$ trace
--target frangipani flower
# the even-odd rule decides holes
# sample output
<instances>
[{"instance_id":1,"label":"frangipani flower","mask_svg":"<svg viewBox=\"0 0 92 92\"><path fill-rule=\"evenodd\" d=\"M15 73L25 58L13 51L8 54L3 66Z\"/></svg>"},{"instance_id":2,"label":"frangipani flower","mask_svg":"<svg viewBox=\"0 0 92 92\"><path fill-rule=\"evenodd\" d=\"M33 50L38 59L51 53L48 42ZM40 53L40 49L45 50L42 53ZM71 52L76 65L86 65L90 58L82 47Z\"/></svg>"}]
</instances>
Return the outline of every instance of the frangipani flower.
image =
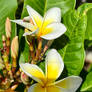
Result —
<instances>
[{"instance_id":1,"label":"frangipani flower","mask_svg":"<svg viewBox=\"0 0 92 92\"><path fill-rule=\"evenodd\" d=\"M37 82L39 83L34 84L29 88L28 92L75 92L78 88L80 85L82 81L82 79L80 77L76 76L71 76L63 79L63 80L56 81L54 80L58 79L61 74L61 72L62 72L64 68L64 64L62 59L58 52L54 49L53 49L49 51L47 55L45 65L45 69L46 73L44 74L42 70L36 65L27 63L23 64L20 64L20 66L24 73L25 73L32 78Z\"/></svg>"},{"instance_id":2,"label":"frangipani flower","mask_svg":"<svg viewBox=\"0 0 92 92\"><path fill-rule=\"evenodd\" d=\"M66 26L65 28L64 24L60 23L61 21L61 12L60 8L55 7L48 10L44 16L43 18L39 13L29 6L27 6L27 9L29 16L24 18L23 20L11 20L11 21L16 23L30 30L30 31L24 33L24 36L29 35L35 34L36 36L49 40L55 39L59 37L63 34L64 34L66 30ZM32 22L27 22L30 21Z\"/></svg>"}]
</instances>

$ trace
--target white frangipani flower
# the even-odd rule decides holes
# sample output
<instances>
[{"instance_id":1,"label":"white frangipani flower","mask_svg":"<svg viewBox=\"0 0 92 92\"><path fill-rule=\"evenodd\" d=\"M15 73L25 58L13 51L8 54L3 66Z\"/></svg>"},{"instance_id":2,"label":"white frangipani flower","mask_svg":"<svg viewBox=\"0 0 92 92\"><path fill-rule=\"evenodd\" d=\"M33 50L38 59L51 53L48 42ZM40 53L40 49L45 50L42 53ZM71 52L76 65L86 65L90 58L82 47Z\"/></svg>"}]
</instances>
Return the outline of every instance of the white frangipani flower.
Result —
<instances>
[{"instance_id":1,"label":"white frangipani flower","mask_svg":"<svg viewBox=\"0 0 92 92\"><path fill-rule=\"evenodd\" d=\"M71 76L58 81L54 81L57 79L58 79L62 72L64 68L64 64L62 59L58 52L54 49L53 49L49 51L46 58L45 67L45 75L44 72L36 65L27 63L23 64L20 64L20 66L24 73L25 73L37 82L39 83L34 84L29 88L28 92L75 92L78 88L80 85L82 81L82 79L80 77L76 76Z\"/></svg>"},{"instance_id":2,"label":"white frangipani flower","mask_svg":"<svg viewBox=\"0 0 92 92\"><path fill-rule=\"evenodd\" d=\"M65 28L64 24L60 23L61 21L61 12L60 8L55 7L48 10L44 16L43 18L39 13L29 6L27 4L27 9L29 16L26 17L22 20L11 20L11 21L16 23L30 30L30 31L24 33L24 36L34 34L39 37L43 38L47 40L50 40L55 39L59 37L66 32L66 26Z\"/></svg>"}]
</instances>

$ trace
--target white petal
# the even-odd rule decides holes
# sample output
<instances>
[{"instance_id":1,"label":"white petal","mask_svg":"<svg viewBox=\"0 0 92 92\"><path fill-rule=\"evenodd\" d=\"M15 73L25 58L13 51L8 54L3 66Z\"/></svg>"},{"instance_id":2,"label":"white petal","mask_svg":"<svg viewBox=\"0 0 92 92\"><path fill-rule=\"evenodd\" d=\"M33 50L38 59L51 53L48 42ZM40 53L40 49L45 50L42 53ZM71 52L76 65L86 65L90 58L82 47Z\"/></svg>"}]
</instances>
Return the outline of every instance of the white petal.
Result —
<instances>
[{"instance_id":1,"label":"white petal","mask_svg":"<svg viewBox=\"0 0 92 92\"><path fill-rule=\"evenodd\" d=\"M46 13L44 17L44 22L43 20L42 28L40 29L44 30L45 27L46 29L46 26L52 23L56 22L60 23L61 21L61 12L60 8L55 7L50 9L46 12Z\"/></svg>"},{"instance_id":2,"label":"white petal","mask_svg":"<svg viewBox=\"0 0 92 92\"><path fill-rule=\"evenodd\" d=\"M37 83L31 86L30 87L28 90L28 92L46 92L46 89L41 87L41 85Z\"/></svg>"},{"instance_id":3,"label":"white petal","mask_svg":"<svg viewBox=\"0 0 92 92\"><path fill-rule=\"evenodd\" d=\"M46 88L46 92L72 92L70 91L65 89L57 86L50 86Z\"/></svg>"},{"instance_id":4,"label":"white petal","mask_svg":"<svg viewBox=\"0 0 92 92\"><path fill-rule=\"evenodd\" d=\"M34 31L32 32L28 31L30 32L26 32L22 35L25 36L29 35L33 35L37 34L39 29L38 28Z\"/></svg>"},{"instance_id":5,"label":"white petal","mask_svg":"<svg viewBox=\"0 0 92 92\"><path fill-rule=\"evenodd\" d=\"M78 89L82 82L82 79L80 77L76 76L71 76L66 78L65 78L61 80L54 83L55 85L66 89L69 90L71 91L69 92L74 92Z\"/></svg>"},{"instance_id":6,"label":"white petal","mask_svg":"<svg viewBox=\"0 0 92 92\"><path fill-rule=\"evenodd\" d=\"M27 6L27 10L30 16L35 22L39 28L41 27L43 19L41 15L28 5Z\"/></svg>"},{"instance_id":7,"label":"white petal","mask_svg":"<svg viewBox=\"0 0 92 92\"><path fill-rule=\"evenodd\" d=\"M55 39L59 37L65 33L66 31L66 26L65 28L64 24L58 23L53 23L49 25L43 30L44 35L40 36L43 38L47 40L50 40ZM46 33L49 29L51 32L47 33Z\"/></svg>"},{"instance_id":8,"label":"white petal","mask_svg":"<svg viewBox=\"0 0 92 92\"><path fill-rule=\"evenodd\" d=\"M43 83L45 80L45 76L43 72L38 66L33 64L26 63L24 64L20 64L20 66L23 72L25 73L33 79L38 82L42 84L43 84Z\"/></svg>"},{"instance_id":9,"label":"white petal","mask_svg":"<svg viewBox=\"0 0 92 92\"><path fill-rule=\"evenodd\" d=\"M61 22L61 12L60 8L56 7L49 9L46 13L44 17L44 22L51 20L53 20L49 23L56 22Z\"/></svg>"},{"instance_id":10,"label":"white petal","mask_svg":"<svg viewBox=\"0 0 92 92\"><path fill-rule=\"evenodd\" d=\"M34 17L28 16L26 17L24 17L23 20L24 21L30 22L31 20L32 24L36 26L36 24L33 18Z\"/></svg>"},{"instance_id":11,"label":"white petal","mask_svg":"<svg viewBox=\"0 0 92 92\"><path fill-rule=\"evenodd\" d=\"M53 49L49 51L46 58L45 64L46 66L45 65L46 71L46 75L48 82L49 83L56 80L60 75L62 72L64 68L64 64L62 59L59 53L54 49Z\"/></svg>"},{"instance_id":12,"label":"white petal","mask_svg":"<svg viewBox=\"0 0 92 92\"><path fill-rule=\"evenodd\" d=\"M25 22L22 20L11 20L11 21L16 23L30 30L34 28L34 26L30 23Z\"/></svg>"},{"instance_id":13,"label":"white petal","mask_svg":"<svg viewBox=\"0 0 92 92\"><path fill-rule=\"evenodd\" d=\"M25 17L24 16L23 21L30 21L31 17L29 16Z\"/></svg>"}]
</instances>

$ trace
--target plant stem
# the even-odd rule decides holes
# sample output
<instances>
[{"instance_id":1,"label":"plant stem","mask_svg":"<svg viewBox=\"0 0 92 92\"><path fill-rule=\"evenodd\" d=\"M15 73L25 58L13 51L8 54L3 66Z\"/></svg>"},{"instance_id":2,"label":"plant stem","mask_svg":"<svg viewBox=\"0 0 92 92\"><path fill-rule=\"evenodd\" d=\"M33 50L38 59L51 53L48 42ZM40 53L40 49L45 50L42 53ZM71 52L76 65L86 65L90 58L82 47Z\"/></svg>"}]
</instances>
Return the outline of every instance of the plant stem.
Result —
<instances>
[{"instance_id":1,"label":"plant stem","mask_svg":"<svg viewBox=\"0 0 92 92\"><path fill-rule=\"evenodd\" d=\"M35 60L36 62L38 60L41 52L42 46L42 39L40 38L38 38L38 47L36 51L36 55Z\"/></svg>"},{"instance_id":2,"label":"plant stem","mask_svg":"<svg viewBox=\"0 0 92 92\"><path fill-rule=\"evenodd\" d=\"M12 63L12 73L14 74L16 70L17 64L16 58L12 58L13 62Z\"/></svg>"},{"instance_id":3,"label":"plant stem","mask_svg":"<svg viewBox=\"0 0 92 92\"><path fill-rule=\"evenodd\" d=\"M10 46L10 38L7 38L6 43L7 47L6 51L8 56L9 56Z\"/></svg>"}]
</instances>

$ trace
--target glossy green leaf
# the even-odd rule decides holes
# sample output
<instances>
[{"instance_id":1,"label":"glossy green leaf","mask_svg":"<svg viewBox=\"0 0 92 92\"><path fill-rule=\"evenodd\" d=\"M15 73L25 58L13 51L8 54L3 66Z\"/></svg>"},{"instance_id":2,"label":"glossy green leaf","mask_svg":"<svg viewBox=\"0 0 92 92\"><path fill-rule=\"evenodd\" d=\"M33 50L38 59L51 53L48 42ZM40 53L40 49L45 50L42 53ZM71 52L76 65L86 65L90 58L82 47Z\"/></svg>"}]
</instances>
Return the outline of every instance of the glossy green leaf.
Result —
<instances>
[{"instance_id":1,"label":"glossy green leaf","mask_svg":"<svg viewBox=\"0 0 92 92\"><path fill-rule=\"evenodd\" d=\"M5 0L0 0L0 46L2 46L1 41L2 43L2 35L5 34L5 21L8 16L10 19L14 19L17 6L17 0L7 0L9 1ZM15 24L12 24L12 37L16 36L15 35Z\"/></svg>"},{"instance_id":2,"label":"glossy green leaf","mask_svg":"<svg viewBox=\"0 0 92 92\"><path fill-rule=\"evenodd\" d=\"M88 19L87 24L87 28L85 36L85 39L92 40L92 9L90 9L87 14L87 21Z\"/></svg>"},{"instance_id":3,"label":"glossy green leaf","mask_svg":"<svg viewBox=\"0 0 92 92\"><path fill-rule=\"evenodd\" d=\"M64 21L63 19L65 26L66 24L67 30L67 32L65 33L68 38L69 38L69 42L66 44L64 48L59 50L59 52L63 58L65 65L65 67L68 73L68 75L79 75L83 67L84 63L84 59L85 55L84 50L84 39L86 28L87 20L86 22L87 18L86 15L81 15L80 17L80 13L78 11L72 10L70 11L64 16Z\"/></svg>"},{"instance_id":4,"label":"glossy green leaf","mask_svg":"<svg viewBox=\"0 0 92 92\"><path fill-rule=\"evenodd\" d=\"M53 7L57 7L61 8L62 12L62 15L64 15L68 10L73 9L75 8L76 0L25 0L24 3L23 16L27 14L26 11L26 5L30 5L32 7L42 15L44 15L44 14L48 9Z\"/></svg>"},{"instance_id":5,"label":"glossy green leaf","mask_svg":"<svg viewBox=\"0 0 92 92\"><path fill-rule=\"evenodd\" d=\"M92 3L86 3L82 5L80 5L82 6L78 8L79 13L81 10L81 14L83 14L87 13L87 26L85 35L85 39L92 40Z\"/></svg>"},{"instance_id":6,"label":"glossy green leaf","mask_svg":"<svg viewBox=\"0 0 92 92\"><path fill-rule=\"evenodd\" d=\"M75 6L76 0L24 0L24 5L22 15L22 19L24 16L28 16L27 9L26 11L26 6L29 5L33 8L43 16L46 11L50 8L53 7L57 7L61 8L62 12L62 16L63 15L69 10L74 8ZM22 54L23 54L26 61L28 60L28 51L29 51L27 43L26 44L24 39L20 41L20 45L21 44L26 47L23 49L22 50ZM19 32L19 38L21 39L22 36L24 32L25 31L21 30Z\"/></svg>"},{"instance_id":7,"label":"glossy green leaf","mask_svg":"<svg viewBox=\"0 0 92 92\"><path fill-rule=\"evenodd\" d=\"M92 70L87 76L82 86L81 91L84 92L92 92L92 78L91 80L92 76Z\"/></svg>"}]
</instances>

